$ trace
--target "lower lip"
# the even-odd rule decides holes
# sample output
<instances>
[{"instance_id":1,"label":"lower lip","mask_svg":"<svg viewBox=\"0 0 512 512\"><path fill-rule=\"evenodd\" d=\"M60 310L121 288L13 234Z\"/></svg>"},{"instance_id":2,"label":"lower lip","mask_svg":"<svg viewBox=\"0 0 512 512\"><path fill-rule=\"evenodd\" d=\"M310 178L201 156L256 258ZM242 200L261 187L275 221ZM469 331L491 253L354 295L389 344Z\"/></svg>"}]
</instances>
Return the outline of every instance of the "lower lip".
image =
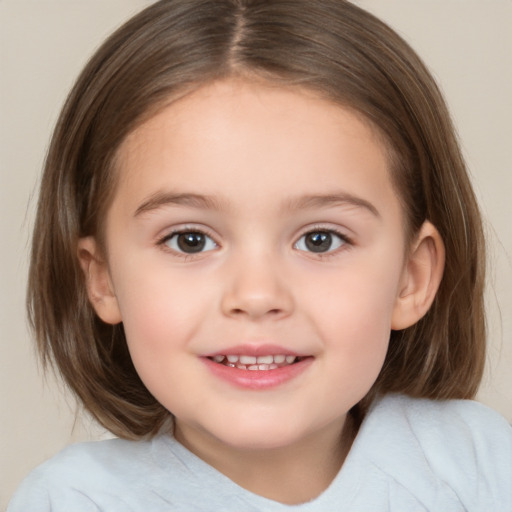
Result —
<instances>
[{"instance_id":1,"label":"lower lip","mask_svg":"<svg viewBox=\"0 0 512 512\"><path fill-rule=\"evenodd\" d=\"M277 387L299 376L310 366L313 361L313 357L307 357L299 362L279 368L271 370L244 370L219 364L207 358L202 359L206 365L214 375L240 388L256 390L263 390Z\"/></svg>"}]
</instances>

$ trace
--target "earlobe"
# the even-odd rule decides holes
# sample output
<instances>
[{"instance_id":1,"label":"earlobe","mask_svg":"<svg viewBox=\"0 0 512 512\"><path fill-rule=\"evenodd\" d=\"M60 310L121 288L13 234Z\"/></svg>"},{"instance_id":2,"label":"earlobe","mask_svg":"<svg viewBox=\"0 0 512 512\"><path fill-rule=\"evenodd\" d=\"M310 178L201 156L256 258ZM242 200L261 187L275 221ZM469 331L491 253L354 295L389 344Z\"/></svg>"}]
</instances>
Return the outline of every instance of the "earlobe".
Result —
<instances>
[{"instance_id":1,"label":"earlobe","mask_svg":"<svg viewBox=\"0 0 512 512\"><path fill-rule=\"evenodd\" d=\"M99 317L105 322L112 325L120 323L122 320L116 295L115 295L107 264L101 253L97 242L92 236L79 239L77 253L80 264L84 274L88 297L91 304Z\"/></svg>"},{"instance_id":2,"label":"earlobe","mask_svg":"<svg viewBox=\"0 0 512 512\"><path fill-rule=\"evenodd\" d=\"M443 241L438 231L432 223L426 220L420 229L405 262L398 295L393 313L391 329L400 330L411 326L417 322L427 313L433 302L441 281L444 269L445 259L445 249Z\"/></svg>"}]
</instances>

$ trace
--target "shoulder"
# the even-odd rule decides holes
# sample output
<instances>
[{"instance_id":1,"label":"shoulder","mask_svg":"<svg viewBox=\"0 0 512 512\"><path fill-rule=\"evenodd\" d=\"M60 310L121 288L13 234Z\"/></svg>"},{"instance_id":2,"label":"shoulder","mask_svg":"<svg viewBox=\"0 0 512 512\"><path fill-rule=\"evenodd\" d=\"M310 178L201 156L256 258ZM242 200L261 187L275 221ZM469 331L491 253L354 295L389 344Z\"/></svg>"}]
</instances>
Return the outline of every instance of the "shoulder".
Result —
<instances>
[{"instance_id":1,"label":"shoulder","mask_svg":"<svg viewBox=\"0 0 512 512\"><path fill-rule=\"evenodd\" d=\"M512 428L502 416L495 411L480 403L470 400L442 400L416 399L399 395L390 395L377 404L375 412L376 416L388 415L391 424L408 431L414 436L418 443L426 448L443 447L447 453L456 453L462 457L472 455L474 462L487 463L496 463L494 456L499 453L510 455L512 447ZM433 449L428 455L436 456L439 452ZM504 458L508 465L512 464L512 459ZM491 453L494 457L490 460Z\"/></svg>"},{"instance_id":2,"label":"shoulder","mask_svg":"<svg viewBox=\"0 0 512 512\"><path fill-rule=\"evenodd\" d=\"M171 510L185 510L189 512L198 512L224 510L262 510L262 508L250 507L245 500L245 493L240 493L240 488L186 449L170 435L160 435L147 442L124 441L119 439L73 445L67 448L34 470L22 483L9 505L7 512L167 512Z\"/></svg>"},{"instance_id":3,"label":"shoulder","mask_svg":"<svg viewBox=\"0 0 512 512\"><path fill-rule=\"evenodd\" d=\"M380 418L384 415L388 416L391 423L403 424L405 421L411 429L420 432L427 429L431 434L435 433L442 434L441 438L445 439L451 435L468 441L485 443L494 441L496 435L503 436L503 441L511 440L512 428L502 416L495 411L478 402L470 400L434 400L414 398L391 394L377 401L372 411L373 415Z\"/></svg>"},{"instance_id":4,"label":"shoulder","mask_svg":"<svg viewBox=\"0 0 512 512\"><path fill-rule=\"evenodd\" d=\"M20 486L10 503L8 512L14 512L30 510L33 512L70 510L91 511L100 510L99 503L93 496L100 496L99 501L108 501L106 493L114 495L131 488L135 489L140 486L140 475L151 462L151 442L136 442L117 439L77 444L68 447L30 473Z\"/></svg>"},{"instance_id":5,"label":"shoulder","mask_svg":"<svg viewBox=\"0 0 512 512\"><path fill-rule=\"evenodd\" d=\"M40 466L33 473L34 477L43 477L48 480L57 478L61 481L79 482L84 481L91 483L97 480L105 482L104 478L108 475L113 479L119 478L124 480L131 477L135 478L140 468L147 464L151 457L151 442L139 441L130 441L119 439L110 439L103 441L80 443L69 446Z\"/></svg>"},{"instance_id":6,"label":"shoulder","mask_svg":"<svg viewBox=\"0 0 512 512\"><path fill-rule=\"evenodd\" d=\"M376 402L365 421L371 448L368 456L388 472L398 482L421 493L428 489L440 489L457 497L467 510L512 511L512 427L498 413L475 401L463 400L436 401L425 399L415 399L399 395L389 395ZM374 449L381 443L385 443L385 450Z\"/></svg>"}]
</instances>

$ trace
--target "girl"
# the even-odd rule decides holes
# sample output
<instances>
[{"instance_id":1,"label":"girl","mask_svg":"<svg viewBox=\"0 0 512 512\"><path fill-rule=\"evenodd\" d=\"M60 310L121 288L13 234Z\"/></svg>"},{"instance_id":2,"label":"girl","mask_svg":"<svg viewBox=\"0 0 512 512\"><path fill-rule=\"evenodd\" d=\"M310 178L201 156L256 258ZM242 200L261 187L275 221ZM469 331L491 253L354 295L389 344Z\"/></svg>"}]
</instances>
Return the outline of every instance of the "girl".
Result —
<instances>
[{"instance_id":1,"label":"girl","mask_svg":"<svg viewBox=\"0 0 512 512\"><path fill-rule=\"evenodd\" d=\"M29 311L43 361L54 364L88 410L119 439L70 447L33 472L19 488L8 511L55 511L281 510L512 511L512 430L500 416L471 401L481 378L484 360L483 241L480 217L444 102L425 66L401 38L372 16L344 0L165 0L153 4L110 37L87 65L66 103L53 138L42 182L30 270Z\"/></svg>"}]
</instances>

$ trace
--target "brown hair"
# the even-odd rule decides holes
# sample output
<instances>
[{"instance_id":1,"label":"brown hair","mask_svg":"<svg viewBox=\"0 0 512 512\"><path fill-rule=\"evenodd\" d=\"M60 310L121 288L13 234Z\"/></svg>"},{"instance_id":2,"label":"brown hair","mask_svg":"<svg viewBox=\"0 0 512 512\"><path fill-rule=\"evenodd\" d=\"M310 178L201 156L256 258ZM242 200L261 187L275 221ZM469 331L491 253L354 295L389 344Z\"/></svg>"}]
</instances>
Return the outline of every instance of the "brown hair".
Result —
<instances>
[{"instance_id":1,"label":"brown hair","mask_svg":"<svg viewBox=\"0 0 512 512\"><path fill-rule=\"evenodd\" d=\"M114 157L122 141L134 128L175 97L209 81L234 76L245 76L285 85L307 87L332 101L356 109L380 131L390 149L393 179L404 209L411 238L427 218L440 232L446 248L446 265L442 282L431 310L412 328L392 332L386 361L375 386L358 408L363 412L376 393L401 392L414 396L440 399L474 397L484 368L485 326L483 306L484 246L480 216L445 103L431 75L413 50L392 30L370 14L344 0L163 0L147 8L114 33L90 60L70 94L54 132L43 175L33 241L28 293L28 310L43 361L54 365L83 404L101 424L120 437L138 438L156 433L170 415L150 394L137 375L128 353L122 325L114 326L102 324L89 303L77 255L78 238L91 235L101 237L102 223L115 187Z\"/></svg>"}]
</instances>

